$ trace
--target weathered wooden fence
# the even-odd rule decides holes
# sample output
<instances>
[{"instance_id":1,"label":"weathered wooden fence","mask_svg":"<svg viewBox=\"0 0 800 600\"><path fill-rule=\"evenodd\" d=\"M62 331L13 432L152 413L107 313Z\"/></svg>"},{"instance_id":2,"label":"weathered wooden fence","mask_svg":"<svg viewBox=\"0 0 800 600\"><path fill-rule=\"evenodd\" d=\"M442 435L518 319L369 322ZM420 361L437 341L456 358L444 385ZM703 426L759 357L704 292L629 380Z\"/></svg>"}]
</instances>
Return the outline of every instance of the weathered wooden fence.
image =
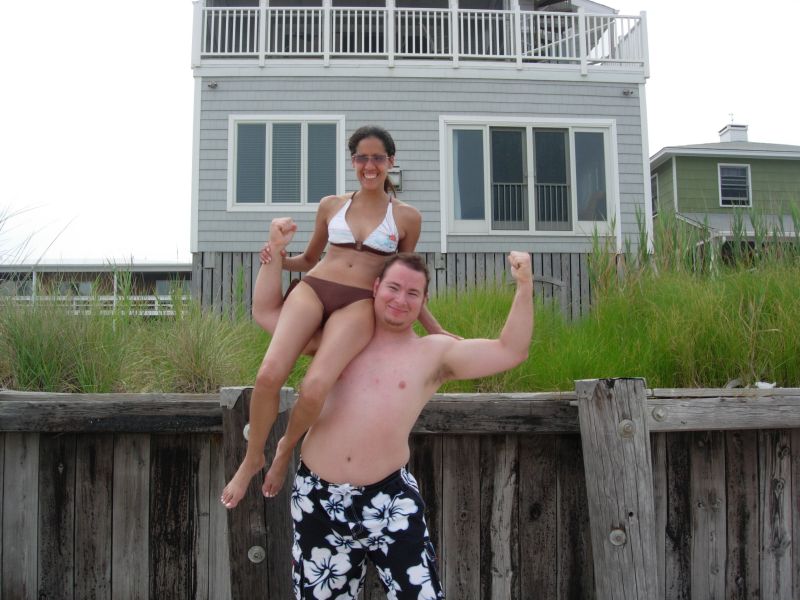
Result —
<instances>
[{"instance_id":1,"label":"weathered wooden fence","mask_svg":"<svg viewBox=\"0 0 800 600\"><path fill-rule=\"evenodd\" d=\"M249 313L252 305L253 288L260 265L257 253L241 252L205 252L193 254L192 288L194 297L200 299L202 305L228 313L239 309ZM570 319L588 313L591 299L588 255L579 253L531 253L536 293L545 300L557 303L564 315ZM511 278L507 271L506 253L422 253L431 274L430 292L432 296L451 290L456 293L486 284L490 286ZM284 276L284 290L292 276L300 275L286 272Z\"/></svg>"},{"instance_id":2,"label":"weathered wooden fence","mask_svg":"<svg viewBox=\"0 0 800 600\"><path fill-rule=\"evenodd\" d=\"M578 383L575 394L438 395L421 415L412 438L411 468L420 483L448 597L461 599L596 598L651 599L771 598L788 600L800 597L800 390L646 390L642 380L597 380ZM221 410L218 397L24 395L0 391L0 476L2 487L2 598L289 598L290 531L287 488L279 499L263 500L253 488L237 511L225 512L216 501L224 481L241 456L249 393L247 388L224 391ZM371 575L364 598L383 598L375 577Z\"/></svg>"}]
</instances>

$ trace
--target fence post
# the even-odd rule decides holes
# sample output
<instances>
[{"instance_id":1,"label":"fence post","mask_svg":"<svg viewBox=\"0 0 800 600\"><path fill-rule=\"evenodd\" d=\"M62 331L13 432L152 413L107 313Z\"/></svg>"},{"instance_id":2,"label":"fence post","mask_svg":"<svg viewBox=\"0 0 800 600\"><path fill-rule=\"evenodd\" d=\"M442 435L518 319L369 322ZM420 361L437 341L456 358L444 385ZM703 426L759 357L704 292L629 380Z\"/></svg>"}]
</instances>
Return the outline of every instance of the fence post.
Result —
<instances>
[{"instance_id":1,"label":"fence post","mask_svg":"<svg viewBox=\"0 0 800 600\"><path fill-rule=\"evenodd\" d=\"M232 598L292 598L291 553L293 535L290 508L291 483L286 482L276 498L264 499L261 490L264 474L253 477L245 495L236 508L228 511L228 526L231 592ZM232 478L246 452L245 426L248 422L251 388L232 387L220 389L223 424L223 451L226 483ZM278 418L274 424L265 448L268 464L274 454L278 440L285 430L289 412L294 400L294 391L285 387L282 391ZM296 461L290 467L290 477L296 468Z\"/></svg>"},{"instance_id":2,"label":"fence post","mask_svg":"<svg viewBox=\"0 0 800 600\"><path fill-rule=\"evenodd\" d=\"M662 597L658 583L652 465L646 415L646 392L644 379L577 380L576 387L588 501L597 598L601 600L620 597L657 599Z\"/></svg>"}]
</instances>

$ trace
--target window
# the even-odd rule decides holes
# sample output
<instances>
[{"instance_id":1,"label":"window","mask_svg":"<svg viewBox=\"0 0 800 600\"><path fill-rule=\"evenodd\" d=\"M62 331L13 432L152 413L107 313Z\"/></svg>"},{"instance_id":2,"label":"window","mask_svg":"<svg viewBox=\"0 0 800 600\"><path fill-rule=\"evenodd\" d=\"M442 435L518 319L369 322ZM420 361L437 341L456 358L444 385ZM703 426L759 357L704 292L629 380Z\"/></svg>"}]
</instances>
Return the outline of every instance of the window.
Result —
<instances>
[{"instance_id":1,"label":"window","mask_svg":"<svg viewBox=\"0 0 800 600\"><path fill-rule=\"evenodd\" d=\"M651 187L652 211L652 215L655 216L658 214L658 203L659 199L658 180L658 175L656 174L651 177L650 183Z\"/></svg>"},{"instance_id":2,"label":"window","mask_svg":"<svg viewBox=\"0 0 800 600\"><path fill-rule=\"evenodd\" d=\"M725 207L747 207L751 206L750 176L750 166L738 164L718 164L720 199L720 206Z\"/></svg>"},{"instance_id":3,"label":"window","mask_svg":"<svg viewBox=\"0 0 800 600\"><path fill-rule=\"evenodd\" d=\"M231 115L229 126L229 153L228 202L229 209L259 210L271 205L316 205L323 196L340 193L344 177L344 123L342 117L271 117L267 119L261 116Z\"/></svg>"},{"instance_id":4,"label":"window","mask_svg":"<svg viewBox=\"0 0 800 600\"><path fill-rule=\"evenodd\" d=\"M453 117L446 127L446 148L448 169L445 199L449 209L449 230L454 233L575 232L584 233L596 227L603 229L610 220L608 147L611 127L567 126L551 123L544 126L514 122L500 122L496 124L475 124L468 118Z\"/></svg>"}]
</instances>

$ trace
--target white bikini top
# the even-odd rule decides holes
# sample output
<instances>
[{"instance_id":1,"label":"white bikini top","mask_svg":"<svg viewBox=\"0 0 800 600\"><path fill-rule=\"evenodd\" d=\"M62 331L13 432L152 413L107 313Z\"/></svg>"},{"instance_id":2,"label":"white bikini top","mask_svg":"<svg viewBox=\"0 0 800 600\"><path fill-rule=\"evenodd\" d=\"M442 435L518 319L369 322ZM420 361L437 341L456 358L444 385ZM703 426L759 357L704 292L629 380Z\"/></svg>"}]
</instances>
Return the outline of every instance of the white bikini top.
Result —
<instances>
[{"instance_id":1,"label":"white bikini top","mask_svg":"<svg viewBox=\"0 0 800 600\"><path fill-rule=\"evenodd\" d=\"M391 197L389 201L386 214L383 220L370 234L364 241L356 241L345 217L347 211L355 194L352 195L328 223L328 238L330 243L336 246L352 248L358 251L367 251L382 255L389 255L397 253L399 234L393 215Z\"/></svg>"}]
</instances>

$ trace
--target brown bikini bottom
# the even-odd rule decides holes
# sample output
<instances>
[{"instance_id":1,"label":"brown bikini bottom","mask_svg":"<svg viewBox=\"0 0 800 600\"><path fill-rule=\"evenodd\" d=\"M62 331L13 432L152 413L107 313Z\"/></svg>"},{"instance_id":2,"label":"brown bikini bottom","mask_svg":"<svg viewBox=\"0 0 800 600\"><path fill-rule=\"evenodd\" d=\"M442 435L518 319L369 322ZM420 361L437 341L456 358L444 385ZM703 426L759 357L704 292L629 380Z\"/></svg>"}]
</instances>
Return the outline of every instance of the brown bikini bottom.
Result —
<instances>
[{"instance_id":1,"label":"brown bikini bottom","mask_svg":"<svg viewBox=\"0 0 800 600\"><path fill-rule=\"evenodd\" d=\"M345 285L307 275L302 279L315 293L323 306L323 325L332 313L355 302L366 299L373 299L373 290ZM294 288L302 280L293 279L284 297L284 301Z\"/></svg>"}]
</instances>

